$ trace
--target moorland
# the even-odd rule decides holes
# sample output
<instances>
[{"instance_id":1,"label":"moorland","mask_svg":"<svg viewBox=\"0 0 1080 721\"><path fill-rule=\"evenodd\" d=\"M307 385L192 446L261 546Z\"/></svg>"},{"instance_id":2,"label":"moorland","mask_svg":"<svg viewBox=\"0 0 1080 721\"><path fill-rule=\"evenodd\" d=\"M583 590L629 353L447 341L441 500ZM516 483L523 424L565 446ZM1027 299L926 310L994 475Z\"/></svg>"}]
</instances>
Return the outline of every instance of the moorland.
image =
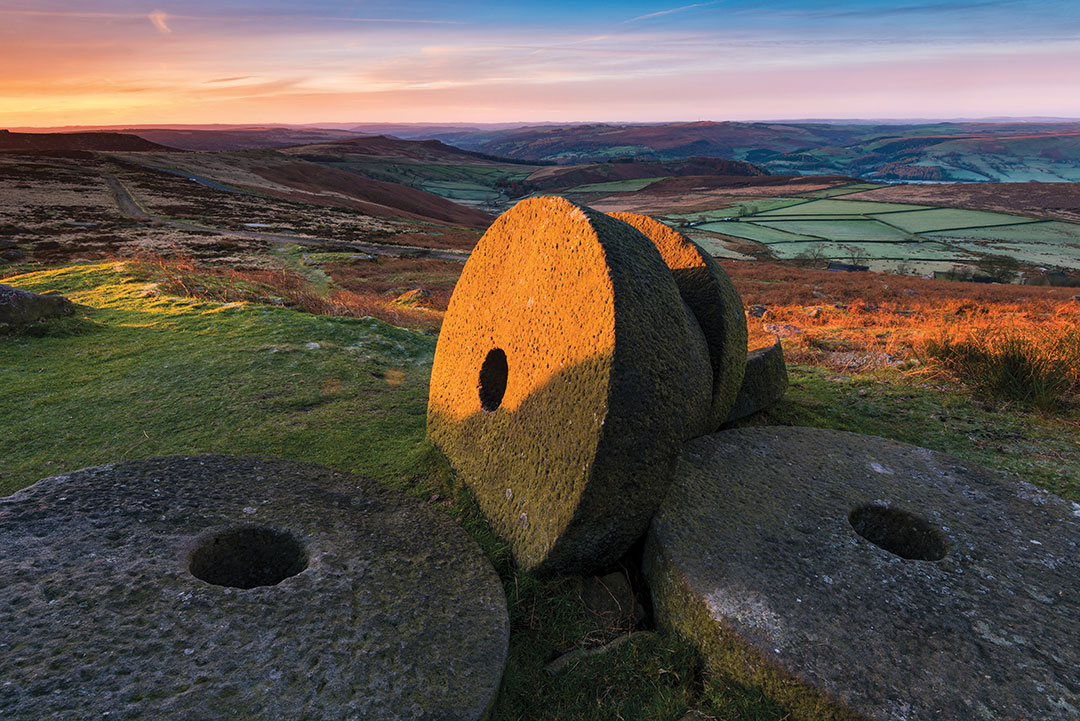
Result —
<instances>
[{"instance_id":1,"label":"moorland","mask_svg":"<svg viewBox=\"0 0 1080 721\"><path fill-rule=\"evenodd\" d=\"M885 175L849 163L817 168L784 164L795 150L816 158L805 138L780 147L760 141L770 155L697 142L710 127L691 123L661 143L590 125L562 135L554 129L435 129L425 138L388 137L365 129L170 129L49 135L0 132L0 282L39 292L61 293L79 304L76 316L0 334L1 494L49 475L111 461L168 454L212 452L267 454L339 467L400 488L449 513L481 544L504 580L512 621L510 660L493 718L680 719L691 708L710 718L783 719L786 709L761 691L705 672L689 644L651 628L648 596L632 554L610 570L627 575L645 615L597 614L582 601L583 578L535 579L517 569L440 453L425 441L427 383L441 319L466 257L494 215L526 196L556 193L601 210L647 212L682 230L719 259L744 298L753 348L782 339L792 383L783 401L741 423L819 426L879 435L943 451L1023 478L1080 503L1080 197L1074 182L884 184ZM921 141L909 146L917 159L950 144L976 148L977 127L889 128L888 133ZM552 674L548 662L577 648L597 648L633 631L630 641ZM870 143L870 129L814 129L825 149ZM1021 165L1057 168L1055 158L1023 150ZM978 140L1013 149L1017 127ZM1068 126L1025 126L1027 134L1072 132ZM829 262L871 270L830 273ZM788 138L795 130L763 128Z\"/></svg>"}]
</instances>

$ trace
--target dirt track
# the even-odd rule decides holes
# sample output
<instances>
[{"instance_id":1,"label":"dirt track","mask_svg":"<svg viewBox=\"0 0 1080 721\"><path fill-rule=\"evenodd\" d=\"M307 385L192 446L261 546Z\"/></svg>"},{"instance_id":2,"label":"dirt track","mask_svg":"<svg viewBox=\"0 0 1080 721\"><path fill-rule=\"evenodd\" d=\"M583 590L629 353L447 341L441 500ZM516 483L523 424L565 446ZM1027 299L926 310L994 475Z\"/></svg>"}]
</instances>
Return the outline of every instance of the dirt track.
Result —
<instances>
[{"instance_id":1,"label":"dirt track","mask_svg":"<svg viewBox=\"0 0 1080 721\"><path fill-rule=\"evenodd\" d=\"M462 251L436 250L414 246L339 241L307 236L267 233L252 231L223 230L196 223L173 220L149 214L142 208L119 179L109 173L100 173L108 185L119 210L125 217L143 222L150 222L183 230L206 232L235 237L259 240L275 243L293 243L306 245L329 246L371 254L398 257L404 256L419 257L426 257L463 262L468 258L468 252Z\"/></svg>"}]
</instances>

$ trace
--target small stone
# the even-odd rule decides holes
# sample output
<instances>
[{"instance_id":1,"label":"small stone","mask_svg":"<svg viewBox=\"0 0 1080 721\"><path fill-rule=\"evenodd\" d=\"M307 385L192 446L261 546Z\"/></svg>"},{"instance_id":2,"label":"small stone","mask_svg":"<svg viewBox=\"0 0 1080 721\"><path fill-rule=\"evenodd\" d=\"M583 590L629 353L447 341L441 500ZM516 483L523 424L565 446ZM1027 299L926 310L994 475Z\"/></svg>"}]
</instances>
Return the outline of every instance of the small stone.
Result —
<instances>
[{"instance_id":1,"label":"small stone","mask_svg":"<svg viewBox=\"0 0 1080 721\"><path fill-rule=\"evenodd\" d=\"M789 381L781 343L778 339L773 345L757 349L748 354L746 369L740 391L725 423L731 423L771 406L780 400L788 387Z\"/></svg>"},{"instance_id":2,"label":"small stone","mask_svg":"<svg viewBox=\"0 0 1080 721\"><path fill-rule=\"evenodd\" d=\"M431 292L421 288L415 288L397 296L392 302L400 305L423 306L431 306Z\"/></svg>"},{"instance_id":3,"label":"small stone","mask_svg":"<svg viewBox=\"0 0 1080 721\"><path fill-rule=\"evenodd\" d=\"M584 580L580 593L580 598L588 610L599 617L608 628L623 628L629 630L637 626L645 617L644 610L636 598L632 588L625 574L621 572L616 572L600 577L589 577Z\"/></svg>"},{"instance_id":4,"label":"small stone","mask_svg":"<svg viewBox=\"0 0 1080 721\"><path fill-rule=\"evenodd\" d=\"M59 316L72 315L75 311L74 304L66 298L56 295L43 295L0 284L0 324L23 325Z\"/></svg>"},{"instance_id":5,"label":"small stone","mask_svg":"<svg viewBox=\"0 0 1080 721\"><path fill-rule=\"evenodd\" d=\"M753 317L760 318L764 316L768 312L768 308L763 305L751 305L747 310L748 314Z\"/></svg>"}]
</instances>

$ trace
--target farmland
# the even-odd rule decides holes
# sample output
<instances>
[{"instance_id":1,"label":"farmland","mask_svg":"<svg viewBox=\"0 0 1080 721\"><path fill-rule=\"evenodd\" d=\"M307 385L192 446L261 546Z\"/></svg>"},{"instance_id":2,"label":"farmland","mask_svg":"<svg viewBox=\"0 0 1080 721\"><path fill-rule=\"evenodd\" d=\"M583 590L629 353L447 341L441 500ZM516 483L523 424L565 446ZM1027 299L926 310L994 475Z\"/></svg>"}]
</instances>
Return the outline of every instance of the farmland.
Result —
<instances>
[{"instance_id":1,"label":"farmland","mask_svg":"<svg viewBox=\"0 0 1080 721\"><path fill-rule=\"evenodd\" d=\"M686 233L718 257L766 256L782 260L810 259L867 265L874 271L927 273L974 266L987 257L1009 257L1035 272L1039 268L1080 269L1080 223L1009 213L905 203L867 200L881 187L857 182L795 195L767 195L768 191L783 192L782 186L761 187L762 196L752 198L719 192L712 196L711 207L703 194L701 203L689 213L673 202L674 212L665 212L664 198L648 194L654 185L645 187L639 194L614 194L599 202L606 210L621 205L640 210L641 200L648 199L649 211ZM756 252L747 242L760 245Z\"/></svg>"}]
</instances>

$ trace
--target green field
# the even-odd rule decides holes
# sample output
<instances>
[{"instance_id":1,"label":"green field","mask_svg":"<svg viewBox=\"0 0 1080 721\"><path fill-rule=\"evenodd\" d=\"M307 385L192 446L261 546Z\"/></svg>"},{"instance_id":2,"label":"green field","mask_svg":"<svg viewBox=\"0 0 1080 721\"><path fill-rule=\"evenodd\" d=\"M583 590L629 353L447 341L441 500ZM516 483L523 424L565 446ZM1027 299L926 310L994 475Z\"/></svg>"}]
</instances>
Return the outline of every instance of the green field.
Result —
<instances>
[{"instance_id":1,"label":"green field","mask_svg":"<svg viewBox=\"0 0 1080 721\"><path fill-rule=\"evenodd\" d=\"M929 209L929 206L914 205L895 203L885 203L866 201L849 201L833 199L821 199L764 213L760 215L866 215L892 211Z\"/></svg>"},{"instance_id":2,"label":"green field","mask_svg":"<svg viewBox=\"0 0 1080 721\"><path fill-rule=\"evenodd\" d=\"M664 179L663 177L654 177L650 178L646 178L612 181L583 185L572 188L562 192L569 193L586 193L609 192L613 193L622 192L635 192L640 190L657 181Z\"/></svg>"},{"instance_id":3,"label":"green field","mask_svg":"<svg viewBox=\"0 0 1080 721\"><path fill-rule=\"evenodd\" d=\"M914 239L911 235L872 219L838 219L808 220L798 219L789 220L763 221L755 224L791 233L824 238L834 241L885 241L906 242ZM763 218L769 216L757 216Z\"/></svg>"},{"instance_id":4,"label":"green field","mask_svg":"<svg viewBox=\"0 0 1080 721\"><path fill-rule=\"evenodd\" d=\"M820 243L826 239L783 231L757 224L743 221L744 222L721 222L704 224L696 227L700 229L715 232L768 244L801 241L812 241Z\"/></svg>"},{"instance_id":5,"label":"green field","mask_svg":"<svg viewBox=\"0 0 1080 721\"><path fill-rule=\"evenodd\" d=\"M752 212L754 200L702 213L672 216L689 220L705 218L717 219L694 227L700 229L764 244L776 258L790 259L816 246L825 259L851 259L853 248L876 270L891 270L895 265L880 262L884 258L915 262L921 272L928 272L929 264L947 261L974 262L982 255L1008 255L1023 263L1041 266L1080 268L1080 224L985 211L825 198L813 200L789 198L768 199L769 207ZM739 220L722 221L729 216ZM717 240L711 246L721 246Z\"/></svg>"},{"instance_id":6,"label":"green field","mask_svg":"<svg viewBox=\"0 0 1080 721\"><path fill-rule=\"evenodd\" d=\"M913 233L921 233L975 227L1037 222L1036 219L1013 215L981 211L946 208L936 208L928 210L877 213L870 216Z\"/></svg>"}]
</instances>

